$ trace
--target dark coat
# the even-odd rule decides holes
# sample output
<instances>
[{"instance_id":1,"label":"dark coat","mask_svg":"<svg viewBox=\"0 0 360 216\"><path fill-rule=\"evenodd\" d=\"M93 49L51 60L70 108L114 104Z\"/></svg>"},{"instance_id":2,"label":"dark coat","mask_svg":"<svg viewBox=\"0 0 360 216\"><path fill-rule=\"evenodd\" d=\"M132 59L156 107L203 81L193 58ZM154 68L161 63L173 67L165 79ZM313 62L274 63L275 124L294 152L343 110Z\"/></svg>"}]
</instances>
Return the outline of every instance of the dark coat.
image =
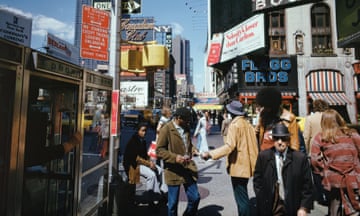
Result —
<instances>
[{"instance_id":1,"label":"dark coat","mask_svg":"<svg viewBox=\"0 0 360 216\"><path fill-rule=\"evenodd\" d=\"M297 210L302 207L308 210L313 209L313 200L312 193L313 186L311 176L311 170L309 162L305 154L301 152L293 150L289 148L288 149L283 169L283 178L285 190L285 203L287 214L285 215L297 215ZM260 152L256 164L253 182L254 186L254 190L256 195L258 215L272 215L272 209L274 200L275 186L277 182L277 177L275 157L275 148L273 148Z\"/></svg>"},{"instance_id":2,"label":"dark coat","mask_svg":"<svg viewBox=\"0 0 360 216\"><path fill-rule=\"evenodd\" d=\"M136 184L140 182L140 170L139 165L144 165L149 167L150 166L150 162L149 157L147 154L147 150L146 143L145 139L141 139L137 134L134 134L128 142L125 149L123 160L123 165L127 175L128 175L129 183L132 184Z\"/></svg>"}]
</instances>

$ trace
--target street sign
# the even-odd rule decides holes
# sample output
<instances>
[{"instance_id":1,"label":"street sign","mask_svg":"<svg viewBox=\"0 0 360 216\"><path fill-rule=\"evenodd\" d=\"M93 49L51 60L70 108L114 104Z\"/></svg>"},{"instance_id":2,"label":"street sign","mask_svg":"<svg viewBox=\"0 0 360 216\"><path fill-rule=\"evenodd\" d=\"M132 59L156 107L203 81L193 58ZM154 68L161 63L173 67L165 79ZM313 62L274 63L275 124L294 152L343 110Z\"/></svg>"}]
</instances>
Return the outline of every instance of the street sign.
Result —
<instances>
[{"instance_id":1,"label":"street sign","mask_svg":"<svg viewBox=\"0 0 360 216\"><path fill-rule=\"evenodd\" d=\"M108 12L101 10L85 5L83 5L82 12L82 22L81 45L80 57L85 58L103 61L108 61L109 56L108 52L109 42L109 36L110 16Z\"/></svg>"}]
</instances>

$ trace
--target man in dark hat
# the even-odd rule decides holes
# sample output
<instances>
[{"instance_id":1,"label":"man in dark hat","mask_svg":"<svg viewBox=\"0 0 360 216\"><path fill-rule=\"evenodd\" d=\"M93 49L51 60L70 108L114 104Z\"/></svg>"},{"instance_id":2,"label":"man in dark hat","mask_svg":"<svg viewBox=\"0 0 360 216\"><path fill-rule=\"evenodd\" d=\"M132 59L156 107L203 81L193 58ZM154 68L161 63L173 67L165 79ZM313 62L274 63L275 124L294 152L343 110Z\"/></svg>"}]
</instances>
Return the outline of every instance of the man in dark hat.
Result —
<instances>
[{"instance_id":1,"label":"man in dark hat","mask_svg":"<svg viewBox=\"0 0 360 216\"><path fill-rule=\"evenodd\" d=\"M312 192L313 186L312 182L310 165L306 155L299 151L295 151L289 147L291 134L289 132L288 128L282 123L278 123L273 127L271 137L274 142L274 146L271 148L260 152L256 163L253 184L256 197L258 215L289 215L306 216L313 207L313 199Z\"/></svg>"},{"instance_id":2,"label":"man in dark hat","mask_svg":"<svg viewBox=\"0 0 360 216\"><path fill-rule=\"evenodd\" d=\"M253 176L255 165L258 153L258 149L254 127L245 118L246 112L244 112L242 103L236 100L226 105L226 109L232 116L232 120L229 126L227 136L224 145L218 148L202 154L202 158L206 159L210 158L216 160L227 155L226 166L227 170L231 178L232 185L239 216L250 216L250 204L248 196L247 185L250 177Z\"/></svg>"},{"instance_id":3,"label":"man in dark hat","mask_svg":"<svg viewBox=\"0 0 360 216\"><path fill-rule=\"evenodd\" d=\"M164 160L165 181L168 186L168 216L177 216L180 188L182 184L186 192L188 203L187 207L183 215L188 216L192 216L197 214L198 207L200 200L200 196L197 185L198 171L195 163L192 159L192 155L197 151L193 145L191 139L189 124L191 116L190 109L183 107L176 110L173 116L173 120L167 123L161 128L158 136L156 152L158 158Z\"/></svg>"}]
</instances>

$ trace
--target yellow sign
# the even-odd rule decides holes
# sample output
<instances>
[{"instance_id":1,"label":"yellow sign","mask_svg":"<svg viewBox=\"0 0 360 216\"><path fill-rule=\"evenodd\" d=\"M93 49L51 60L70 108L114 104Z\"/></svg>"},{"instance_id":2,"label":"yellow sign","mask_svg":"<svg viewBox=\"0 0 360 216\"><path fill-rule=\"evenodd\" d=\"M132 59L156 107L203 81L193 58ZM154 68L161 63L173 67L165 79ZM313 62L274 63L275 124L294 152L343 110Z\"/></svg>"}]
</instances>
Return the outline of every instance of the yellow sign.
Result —
<instances>
[{"instance_id":1,"label":"yellow sign","mask_svg":"<svg viewBox=\"0 0 360 216\"><path fill-rule=\"evenodd\" d=\"M215 104L195 104L193 108L197 110L221 110L223 109L223 105Z\"/></svg>"}]
</instances>

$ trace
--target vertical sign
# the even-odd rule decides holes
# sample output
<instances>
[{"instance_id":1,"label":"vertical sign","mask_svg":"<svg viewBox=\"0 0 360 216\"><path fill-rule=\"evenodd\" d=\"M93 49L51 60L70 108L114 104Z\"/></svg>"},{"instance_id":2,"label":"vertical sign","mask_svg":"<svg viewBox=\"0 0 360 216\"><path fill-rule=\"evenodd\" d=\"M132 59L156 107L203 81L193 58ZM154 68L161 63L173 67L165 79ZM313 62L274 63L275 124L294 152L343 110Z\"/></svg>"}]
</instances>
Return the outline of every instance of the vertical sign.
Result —
<instances>
[{"instance_id":1,"label":"vertical sign","mask_svg":"<svg viewBox=\"0 0 360 216\"><path fill-rule=\"evenodd\" d=\"M118 114L119 108L118 110L119 104L119 97L120 91L118 90L113 90L112 93L112 100L111 117L111 136L117 136L118 128Z\"/></svg>"},{"instance_id":2,"label":"vertical sign","mask_svg":"<svg viewBox=\"0 0 360 216\"><path fill-rule=\"evenodd\" d=\"M110 24L110 17L109 12L103 11L83 4L82 13L82 23L81 40L81 44L80 57L85 58L103 61L108 61L109 28Z\"/></svg>"},{"instance_id":3,"label":"vertical sign","mask_svg":"<svg viewBox=\"0 0 360 216\"><path fill-rule=\"evenodd\" d=\"M218 63L219 63L221 55L222 46L223 40L223 34L221 33L216 33L218 34L214 34L212 39L208 55L207 64L208 65L212 65Z\"/></svg>"}]
</instances>

